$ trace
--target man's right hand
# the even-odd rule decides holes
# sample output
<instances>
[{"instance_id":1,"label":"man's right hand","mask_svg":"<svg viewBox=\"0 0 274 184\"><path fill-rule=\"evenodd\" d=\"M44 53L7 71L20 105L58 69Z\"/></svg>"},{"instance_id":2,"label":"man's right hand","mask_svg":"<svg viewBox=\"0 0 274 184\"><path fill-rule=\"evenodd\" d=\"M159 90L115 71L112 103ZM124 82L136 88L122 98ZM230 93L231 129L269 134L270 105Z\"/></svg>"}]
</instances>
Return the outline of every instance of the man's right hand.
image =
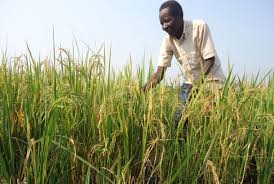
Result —
<instances>
[{"instance_id":1,"label":"man's right hand","mask_svg":"<svg viewBox=\"0 0 274 184\"><path fill-rule=\"evenodd\" d=\"M149 88L153 88L163 79L166 69L166 67L164 67L158 66L157 71L152 75L150 79L142 88L143 91L145 92L149 90L151 89Z\"/></svg>"},{"instance_id":2,"label":"man's right hand","mask_svg":"<svg viewBox=\"0 0 274 184\"><path fill-rule=\"evenodd\" d=\"M148 84L146 82L146 84L142 86L142 91L145 92L149 89L147 89Z\"/></svg>"},{"instance_id":3,"label":"man's right hand","mask_svg":"<svg viewBox=\"0 0 274 184\"><path fill-rule=\"evenodd\" d=\"M149 91L149 90L155 86L157 85L153 85L153 81L152 83L150 79L146 84L142 86L142 91L145 92Z\"/></svg>"}]
</instances>

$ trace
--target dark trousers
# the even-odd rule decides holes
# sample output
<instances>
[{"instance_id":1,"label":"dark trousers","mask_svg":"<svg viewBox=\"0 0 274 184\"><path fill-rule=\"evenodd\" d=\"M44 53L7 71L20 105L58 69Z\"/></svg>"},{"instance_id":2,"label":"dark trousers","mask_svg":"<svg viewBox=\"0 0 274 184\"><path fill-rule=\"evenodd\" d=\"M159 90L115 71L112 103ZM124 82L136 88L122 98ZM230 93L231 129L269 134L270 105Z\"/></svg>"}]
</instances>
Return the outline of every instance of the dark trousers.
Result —
<instances>
[{"instance_id":1,"label":"dark trousers","mask_svg":"<svg viewBox=\"0 0 274 184\"><path fill-rule=\"evenodd\" d=\"M176 126L177 126L181 118L183 112L186 110L188 102L190 99L190 94L192 87L192 85L190 84L183 83L183 85L181 86L179 94L180 106L176 112L175 115L175 122Z\"/></svg>"}]
</instances>

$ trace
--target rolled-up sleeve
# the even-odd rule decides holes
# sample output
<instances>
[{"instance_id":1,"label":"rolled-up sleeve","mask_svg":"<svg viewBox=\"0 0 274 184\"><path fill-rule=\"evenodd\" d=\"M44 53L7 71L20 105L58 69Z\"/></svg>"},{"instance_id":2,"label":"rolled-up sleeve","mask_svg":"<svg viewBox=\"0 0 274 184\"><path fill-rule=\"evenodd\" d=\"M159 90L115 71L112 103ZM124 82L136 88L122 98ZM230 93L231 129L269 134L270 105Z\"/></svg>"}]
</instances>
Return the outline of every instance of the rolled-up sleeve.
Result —
<instances>
[{"instance_id":1,"label":"rolled-up sleeve","mask_svg":"<svg viewBox=\"0 0 274 184\"><path fill-rule=\"evenodd\" d=\"M158 60L158 66L166 67L170 67L171 65L171 61L173 56L173 52L172 48L170 44L170 40L169 39L171 38L165 37L162 42L160 49L160 52Z\"/></svg>"},{"instance_id":2,"label":"rolled-up sleeve","mask_svg":"<svg viewBox=\"0 0 274 184\"><path fill-rule=\"evenodd\" d=\"M199 45L201 54L204 60L208 59L212 57L216 56L216 53L213 41L211 37L210 31L208 26L204 21L199 28L199 32L200 36Z\"/></svg>"}]
</instances>

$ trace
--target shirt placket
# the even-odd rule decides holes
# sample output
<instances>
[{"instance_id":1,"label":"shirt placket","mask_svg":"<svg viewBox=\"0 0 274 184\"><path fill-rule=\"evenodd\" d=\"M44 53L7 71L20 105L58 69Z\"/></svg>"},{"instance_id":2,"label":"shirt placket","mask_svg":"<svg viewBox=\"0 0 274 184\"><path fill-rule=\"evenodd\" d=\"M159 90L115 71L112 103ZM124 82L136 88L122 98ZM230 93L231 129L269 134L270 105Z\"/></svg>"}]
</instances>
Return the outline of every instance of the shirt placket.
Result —
<instances>
[{"instance_id":1,"label":"shirt placket","mask_svg":"<svg viewBox=\"0 0 274 184\"><path fill-rule=\"evenodd\" d=\"M191 70L191 68L189 64L189 57L188 59L185 49L184 51L184 46L182 41L181 45L178 45L176 41L174 41L174 44L177 46L175 47L179 49L177 49L179 52L179 54L182 58L182 65L186 73L187 78L191 78L192 76L190 72Z\"/></svg>"}]
</instances>

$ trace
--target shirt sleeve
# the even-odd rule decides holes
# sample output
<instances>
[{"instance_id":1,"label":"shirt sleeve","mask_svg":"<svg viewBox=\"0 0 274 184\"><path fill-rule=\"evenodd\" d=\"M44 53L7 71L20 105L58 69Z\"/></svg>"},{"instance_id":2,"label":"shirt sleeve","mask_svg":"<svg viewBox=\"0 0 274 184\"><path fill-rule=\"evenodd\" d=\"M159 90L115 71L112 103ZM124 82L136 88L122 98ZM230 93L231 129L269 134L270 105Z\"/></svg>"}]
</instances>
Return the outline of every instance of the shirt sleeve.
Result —
<instances>
[{"instance_id":1,"label":"shirt sleeve","mask_svg":"<svg viewBox=\"0 0 274 184\"><path fill-rule=\"evenodd\" d=\"M171 65L171 61L173 56L173 52L172 47L171 47L169 38L165 37L163 40L162 44L161 44L159 57L158 62L158 66L166 67L170 67Z\"/></svg>"},{"instance_id":2,"label":"shirt sleeve","mask_svg":"<svg viewBox=\"0 0 274 184\"><path fill-rule=\"evenodd\" d=\"M199 41L199 45L201 53L202 56L204 60L208 59L212 57L216 56L216 53L213 41L211 37L210 31L208 25L204 22L203 21L200 27L199 33L200 33Z\"/></svg>"}]
</instances>

